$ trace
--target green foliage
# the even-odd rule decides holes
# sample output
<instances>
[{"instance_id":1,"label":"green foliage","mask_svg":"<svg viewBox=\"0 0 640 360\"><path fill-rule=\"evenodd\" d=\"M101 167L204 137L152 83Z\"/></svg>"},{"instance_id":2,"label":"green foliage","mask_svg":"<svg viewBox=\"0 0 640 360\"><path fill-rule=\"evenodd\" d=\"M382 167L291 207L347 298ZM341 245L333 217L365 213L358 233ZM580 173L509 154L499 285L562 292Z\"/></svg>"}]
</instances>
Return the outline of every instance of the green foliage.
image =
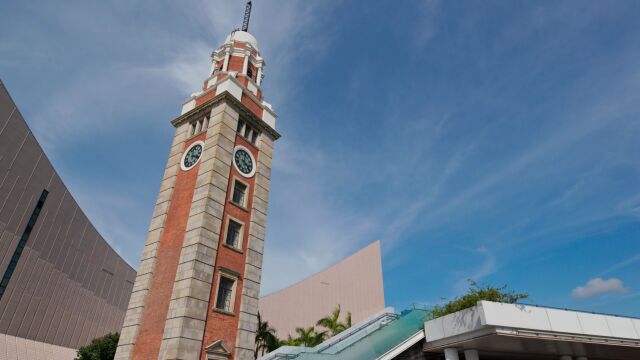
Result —
<instances>
[{"instance_id":1,"label":"green foliage","mask_svg":"<svg viewBox=\"0 0 640 360\"><path fill-rule=\"evenodd\" d=\"M327 316L319 320L316 325L326 328L330 333L332 337L347 329L351 326L351 314L349 311L346 316L346 320L344 323L339 321L341 310L340 304L337 306L329 316Z\"/></svg>"},{"instance_id":2,"label":"green foliage","mask_svg":"<svg viewBox=\"0 0 640 360\"><path fill-rule=\"evenodd\" d=\"M313 326L305 328L300 327L296 328L297 337L293 338L289 335L287 339L281 343L284 344L282 345L313 347L320 344L326 339L327 335L327 331L317 332Z\"/></svg>"},{"instance_id":3,"label":"green foliage","mask_svg":"<svg viewBox=\"0 0 640 360\"><path fill-rule=\"evenodd\" d=\"M256 333L254 354L254 358L256 359L263 354L268 353L276 349L280 346L280 341L275 334L275 330L269 326L268 322L263 322L259 313L258 314L258 328Z\"/></svg>"},{"instance_id":4,"label":"green foliage","mask_svg":"<svg viewBox=\"0 0 640 360\"><path fill-rule=\"evenodd\" d=\"M116 350L120 335L117 333L110 333L101 337L93 339L89 345L82 347L78 350L76 360L114 360Z\"/></svg>"},{"instance_id":5,"label":"green foliage","mask_svg":"<svg viewBox=\"0 0 640 360\"><path fill-rule=\"evenodd\" d=\"M506 285L501 287L495 287L488 285L484 286L480 286L472 280L469 280L469 287L468 292L464 295L456 298L443 305L436 305L433 309L431 313L432 318L437 318L465 309L470 308L476 305L478 301L484 300L489 301L505 303L516 303L517 301L528 297L528 293L516 293L513 291L506 291Z\"/></svg>"},{"instance_id":6,"label":"green foliage","mask_svg":"<svg viewBox=\"0 0 640 360\"><path fill-rule=\"evenodd\" d=\"M305 328L301 327L296 328L296 337L288 335L287 339L283 340L278 339L273 328L269 327L268 322L263 322L258 313L258 329L256 335L256 345L254 355L256 359L263 354L271 352L281 346L298 346L313 347L321 343L328 338L337 334L349 328L352 324L350 311L346 314L344 322L339 321L341 309L339 305L331 314L317 321L317 325L328 330L325 331L319 331L313 326Z\"/></svg>"}]
</instances>

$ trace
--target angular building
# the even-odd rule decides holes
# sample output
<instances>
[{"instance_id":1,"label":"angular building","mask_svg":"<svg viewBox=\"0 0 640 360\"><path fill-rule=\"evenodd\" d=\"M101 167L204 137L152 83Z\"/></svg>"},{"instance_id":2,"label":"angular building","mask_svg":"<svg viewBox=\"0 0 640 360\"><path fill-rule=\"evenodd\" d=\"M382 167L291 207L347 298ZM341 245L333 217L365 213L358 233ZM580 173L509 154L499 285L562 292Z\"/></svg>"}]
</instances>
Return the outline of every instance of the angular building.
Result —
<instances>
[{"instance_id":1,"label":"angular building","mask_svg":"<svg viewBox=\"0 0 640 360\"><path fill-rule=\"evenodd\" d=\"M4 86L0 80L0 277L0 359L74 359L77 348L89 343L92 339L120 329L136 273L105 241L87 218L63 183L30 130Z\"/></svg>"},{"instance_id":2,"label":"angular building","mask_svg":"<svg viewBox=\"0 0 640 360\"><path fill-rule=\"evenodd\" d=\"M262 319L274 328L278 337L283 339L290 335L294 337L296 327L307 327L314 326L319 319L331 313L337 306L341 306L341 318L349 311L352 316L352 322L357 323L384 309L384 294L380 247L380 241L375 241L364 248L333 265L293 285L260 298L259 308Z\"/></svg>"}]
</instances>

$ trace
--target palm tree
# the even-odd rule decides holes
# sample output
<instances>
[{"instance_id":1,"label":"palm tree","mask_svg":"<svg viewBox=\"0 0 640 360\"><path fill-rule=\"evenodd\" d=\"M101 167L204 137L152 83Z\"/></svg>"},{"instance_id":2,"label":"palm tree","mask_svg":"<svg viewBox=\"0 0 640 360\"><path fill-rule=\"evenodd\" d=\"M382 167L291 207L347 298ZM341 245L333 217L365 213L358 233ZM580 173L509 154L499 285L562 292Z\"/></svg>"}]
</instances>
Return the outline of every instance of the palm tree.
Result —
<instances>
[{"instance_id":1,"label":"palm tree","mask_svg":"<svg viewBox=\"0 0 640 360\"><path fill-rule=\"evenodd\" d=\"M280 346L280 342L275 334L275 330L269 326L268 322L263 322L259 313L258 314L258 329L257 327L255 342L254 359L256 359L263 354L268 353L276 349Z\"/></svg>"},{"instance_id":2,"label":"palm tree","mask_svg":"<svg viewBox=\"0 0 640 360\"><path fill-rule=\"evenodd\" d=\"M291 335L288 335L287 339L281 341L281 345L286 346L300 346L300 343L298 338L292 338Z\"/></svg>"},{"instance_id":3,"label":"palm tree","mask_svg":"<svg viewBox=\"0 0 640 360\"><path fill-rule=\"evenodd\" d=\"M326 331L318 332L312 327L305 328L300 327L296 328L297 338L292 338L289 336L286 342L287 345L313 347L321 343L325 340L326 336Z\"/></svg>"},{"instance_id":4,"label":"palm tree","mask_svg":"<svg viewBox=\"0 0 640 360\"><path fill-rule=\"evenodd\" d=\"M347 313L345 322L340 322L339 317L340 319L341 308L339 304L333 311L330 315L318 320L317 325L326 328L331 334L332 337L347 329L351 326L351 313L349 312Z\"/></svg>"}]
</instances>

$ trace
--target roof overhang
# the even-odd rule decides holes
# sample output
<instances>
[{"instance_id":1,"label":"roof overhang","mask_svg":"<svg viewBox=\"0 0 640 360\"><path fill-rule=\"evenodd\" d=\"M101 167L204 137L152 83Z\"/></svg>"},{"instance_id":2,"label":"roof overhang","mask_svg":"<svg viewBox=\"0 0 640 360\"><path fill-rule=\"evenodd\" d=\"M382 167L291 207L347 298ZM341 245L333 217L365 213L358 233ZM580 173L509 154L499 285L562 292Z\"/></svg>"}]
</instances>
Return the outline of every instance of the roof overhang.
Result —
<instances>
[{"instance_id":1,"label":"roof overhang","mask_svg":"<svg viewBox=\"0 0 640 360\"><path fill-rule=\"evenodd\" d=\"M630 318L516 304L505 304L482 301L475 307L429 321L425 323L425 339L424 350L428 352L440 352L446 348L456 348L460 350L476 349L481 352L494 354L543 355L555 356L571 354L575 356L585 356L592 358L640 359L640 320Z\"/></svg>"}]
</instances>

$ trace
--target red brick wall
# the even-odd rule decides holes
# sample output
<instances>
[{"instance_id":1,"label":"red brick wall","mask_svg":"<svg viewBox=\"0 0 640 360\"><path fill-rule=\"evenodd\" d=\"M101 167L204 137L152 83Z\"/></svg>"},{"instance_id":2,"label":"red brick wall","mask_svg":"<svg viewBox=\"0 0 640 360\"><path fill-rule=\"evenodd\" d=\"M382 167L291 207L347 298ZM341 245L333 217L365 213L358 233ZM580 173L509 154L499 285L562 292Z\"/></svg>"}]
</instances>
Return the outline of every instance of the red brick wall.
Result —
<instances>
[{"instance_id":1,"label":"red brick wall","mask_svg":"<svg viewBox=\"0 0 640 360\"><path fill-rule=\"evenodd\" d=\"M247 77L243 76L239 76L235 79L237 79L239 83L243 85L247 89L248 81Z\"/></svg>"},{"instance_id":2,"label":"red brick wall","mask_svg":"<svg viewBox=\"0 0 640 360\"><path fill-rule=\"evenodd\" d=\"M199 164L187 171L178 170L173 192L158 250L153 276L138 335L133 353L133 360L157 360L172 291L188 218L190 210L198 172ZM205 132L185 142L185 148L195 141L205 139Z\"/></svg>"},{"instance_id":3,"label":"red brick wall","mask_svg":"<svg viewBox=\"0 0 640 360\"><path fill-rule=\"evenodd\" d=\"M204 94L198 98L196 98L196 102L195 107L196 107L215 97L216 95L216 90L217 89L213 88L212 89Z\"/></svg>"},{"instance_id":4,"label":"red brick wall","mask_svg":"<svg viewBox=\"0 0 640 360\"><path fill-rule=\"evenodd\" d=\"M237 73L242 73L243 68L244 64L244 57L236 56L230 56L230 58L228 66L228 72L235 71L239 72Z\"/></svg>"},{"instance_id":5,"label":"red brick wall","mask_svg":"<svg viewBox=\"0 0 640 360\"><path fill-rule=\"evenodd\" d=\"M255 176L248 179L244 177L231 164L230 176L227 191L227 197L225 205L223 223L218 244L218 250L214 272L214 282L211 290L208 314L205 326L205 330L201 360L207 359L203 349L215 341L222 339L231 352L235 348L237 332L245 266L245 260L248 248L251 213L255 183ZM236 287L233 314L227 314L215 310L215 302L219 284L220 268L228 269L240 274ZM224 245L227 219L230 216L244 223L242 238L242 253L228 247ZM228 201L233 188L234 177L248 184L249 188L246 209L237 206ZM250 150L257 161L258 158L258 149L237 134L235 144L244 146Z\"/></svg>"},{"instance_id":6,"label":"red brick wall","mask_svg":"<svg viewBox=\"0 0 640 360\"><path fill-rule=\"evenodd\" d=\"M242 104L243 104L255 114L260 118L262 118L263 114L263 110L261 106L258 104L252 99L245 94L243 93L241 100Z\"/></svg>"}]
</instances>

